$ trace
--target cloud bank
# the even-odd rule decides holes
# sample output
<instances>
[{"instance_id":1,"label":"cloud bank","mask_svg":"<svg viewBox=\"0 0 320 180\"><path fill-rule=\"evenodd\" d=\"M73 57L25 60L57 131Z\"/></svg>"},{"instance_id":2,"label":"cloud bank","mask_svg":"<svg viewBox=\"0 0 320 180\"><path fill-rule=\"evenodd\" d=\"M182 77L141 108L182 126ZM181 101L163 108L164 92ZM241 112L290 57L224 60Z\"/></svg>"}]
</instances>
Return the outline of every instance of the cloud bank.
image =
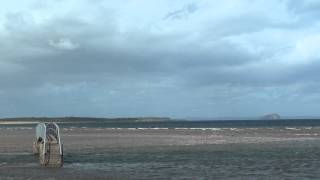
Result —
<instances>
[{"instance_id":1,"label":"cloud bank","mask_svg":"<svg viewBox=\"0 0 320 180\"><path fill-rule=\"evenodd\" d=\"M277 112L284 115L318 115L318 111L320 66L318 48L320 44L319 2L311 0L271 0L211 1L207 0L193 1L173 1L165 0L154 2L145 0L133 1L68 0L64 1L41 0L13 1L0 6L0 117L29 116L105 116L109 117L126 116L169 116L182 118L188 117L243 116L255 116L272 112Z\"/></svg>"}]
</instances>

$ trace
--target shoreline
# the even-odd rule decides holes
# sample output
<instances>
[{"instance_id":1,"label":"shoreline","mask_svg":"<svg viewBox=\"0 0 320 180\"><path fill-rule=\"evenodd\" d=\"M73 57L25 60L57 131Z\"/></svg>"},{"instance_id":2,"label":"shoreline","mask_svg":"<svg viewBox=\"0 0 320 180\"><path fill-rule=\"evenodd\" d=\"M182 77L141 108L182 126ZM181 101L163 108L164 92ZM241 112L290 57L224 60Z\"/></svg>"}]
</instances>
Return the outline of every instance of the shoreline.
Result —
<instances>
[{"instance_id":1,"label":"shoreline","mask_svg":"<svg viewBox=\"0 0 320 180\"><path fill-rule=\"evenodd\" d=\"M40 122L32 121L0 121L0 125L26 125L35 124L35 125Z\"/></svg>"}]
</instances>

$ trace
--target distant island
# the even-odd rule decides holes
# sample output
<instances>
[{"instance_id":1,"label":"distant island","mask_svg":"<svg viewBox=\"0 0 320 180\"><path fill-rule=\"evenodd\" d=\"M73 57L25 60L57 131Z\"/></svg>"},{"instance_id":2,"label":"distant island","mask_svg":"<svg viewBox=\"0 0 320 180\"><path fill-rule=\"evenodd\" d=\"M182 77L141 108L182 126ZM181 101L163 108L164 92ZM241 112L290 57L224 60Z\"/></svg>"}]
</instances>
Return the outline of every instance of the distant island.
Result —
<instances>
[{"instance_id":1,"label":"distant island","mask_svg":"<svg viewBox=\"0 0 320 180\"><path fill-rule=\"evenodd\" d=\"M273 114L267 114L262 116L260 119L265 120L277 120L281 119L281 116L280 115L276 113L271 113Z\"/></svg>"}]
</instances>

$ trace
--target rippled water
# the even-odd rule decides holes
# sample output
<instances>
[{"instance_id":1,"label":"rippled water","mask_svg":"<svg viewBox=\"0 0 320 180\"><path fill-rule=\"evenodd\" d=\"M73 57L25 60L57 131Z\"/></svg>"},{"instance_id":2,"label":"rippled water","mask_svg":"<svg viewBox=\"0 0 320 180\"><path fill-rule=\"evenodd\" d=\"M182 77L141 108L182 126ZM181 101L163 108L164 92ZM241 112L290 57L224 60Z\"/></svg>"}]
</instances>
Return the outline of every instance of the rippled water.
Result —
<instances>
[{"instance_id":1,"label":"rippled water","mask_svg":"<svg viewBox=\"0 0 320 180\"><path fill-rule=\"evenodd\" d=\"M90 177L95 177L95 179L104 179L108 177L112 179L320 179L320 143L317 141L306 141L304 142L278 143L260 144L247 144L211 145L178 147L148 148L125 149L109 151L97 150L80 154L78 153L69 153L65 155L65 165L62 169L50 170L38 167L37 158L30 154L25 153L17 154L0 154L0 179L4 179L28 177L32 179L43 179L47 178L56 179L86 179Z\"/></svg>"}]
</instances>

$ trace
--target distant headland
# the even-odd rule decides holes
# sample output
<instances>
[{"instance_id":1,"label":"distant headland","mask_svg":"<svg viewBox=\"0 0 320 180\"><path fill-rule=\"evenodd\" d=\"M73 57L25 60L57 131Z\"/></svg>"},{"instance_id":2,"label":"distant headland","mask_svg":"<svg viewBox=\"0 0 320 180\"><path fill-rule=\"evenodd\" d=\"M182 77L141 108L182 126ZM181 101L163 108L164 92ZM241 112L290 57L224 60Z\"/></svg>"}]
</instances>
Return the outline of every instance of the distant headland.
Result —
<instances>
[{"instance_id":1,"label":"distant headland","mask_svg":"<svg viewBox=\"0 0 320 180\"><path fill-rule=\"evenodd\" d=\"M121 123L125 123L136 122L134 123L141 122L163 122L172 121L174 120L168 117L142 117L122 118L104 118L84 117L22 117L20 118L1 118L0 121L0 125L3 124L35 124L41 122L48 122L69 123L114 123L112 122Z\"/></svg>"}]
</instances>

